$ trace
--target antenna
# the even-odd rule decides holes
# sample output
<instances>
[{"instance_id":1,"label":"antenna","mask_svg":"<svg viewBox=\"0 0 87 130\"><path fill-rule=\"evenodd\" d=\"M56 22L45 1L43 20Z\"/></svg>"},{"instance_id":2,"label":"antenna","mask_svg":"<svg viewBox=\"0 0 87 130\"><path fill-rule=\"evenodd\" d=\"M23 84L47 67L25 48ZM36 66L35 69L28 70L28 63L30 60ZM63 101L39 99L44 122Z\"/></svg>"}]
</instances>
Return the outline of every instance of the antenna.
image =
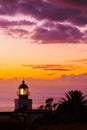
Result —
<instances>
[{"instance_id":1,"label":"antenna","mask_svg":"<svg viewBox=\"0 0 87 130\"><path fill-rule=\"evenodd\" d=\"M24 75L22 78L22 81L26 81L24 79Z\"/></svg>"}]
</instances>

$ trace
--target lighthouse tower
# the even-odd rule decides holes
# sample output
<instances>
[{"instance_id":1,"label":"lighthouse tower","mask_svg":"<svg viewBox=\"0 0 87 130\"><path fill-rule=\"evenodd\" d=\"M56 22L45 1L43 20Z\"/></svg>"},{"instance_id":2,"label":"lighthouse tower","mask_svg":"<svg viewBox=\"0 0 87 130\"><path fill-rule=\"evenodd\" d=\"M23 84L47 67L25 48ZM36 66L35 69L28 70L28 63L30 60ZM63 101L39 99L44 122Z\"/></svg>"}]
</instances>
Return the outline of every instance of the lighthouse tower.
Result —
<instances>
[{"instance_id":1,"label":"lighthouse tower","mask_svg":"<svg viewBox=\"0 0 87 130\"><path fill-rule=\"evenodd\" d=\"M17 94L18 95L18 99L15 99L15 110L20 109L24 109L31 110L32 108L32 99L29 99L28 97L30 93L28 89L28 86L26 85L24 80L23 80L21 85L19 86Z\"/></svg>"}]
</instances>

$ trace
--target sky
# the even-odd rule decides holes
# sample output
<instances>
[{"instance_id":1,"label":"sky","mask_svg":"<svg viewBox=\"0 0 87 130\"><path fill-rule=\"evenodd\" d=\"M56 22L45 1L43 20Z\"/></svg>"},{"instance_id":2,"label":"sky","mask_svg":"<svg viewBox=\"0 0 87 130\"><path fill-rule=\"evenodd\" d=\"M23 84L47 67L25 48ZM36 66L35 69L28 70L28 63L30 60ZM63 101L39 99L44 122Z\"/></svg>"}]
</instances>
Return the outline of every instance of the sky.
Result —
<instances>
[{"instance_id":1,"label":"sky","mask_svg":"<svg viewBox=\"0 0 87 130\"><path fill-rule=\"evenodd\" d=\"M0 99L2 106L6 106L8 104L3 104L3 102L7 103L7 100L12 102L15 97L17 97L16 93L19 85L24 78L28 84L31 92L31 98L33 98L35 102L43 103L42 100L48 97L52 95L55 98L59 97L63 95L65 91L75 89L79 89L87 95L86 91L87 89L87 31L87 4L86 0L0 0L0 90L1 94ZM55 95L56 92L56 97Z\"/></svg>"}]
</instances>

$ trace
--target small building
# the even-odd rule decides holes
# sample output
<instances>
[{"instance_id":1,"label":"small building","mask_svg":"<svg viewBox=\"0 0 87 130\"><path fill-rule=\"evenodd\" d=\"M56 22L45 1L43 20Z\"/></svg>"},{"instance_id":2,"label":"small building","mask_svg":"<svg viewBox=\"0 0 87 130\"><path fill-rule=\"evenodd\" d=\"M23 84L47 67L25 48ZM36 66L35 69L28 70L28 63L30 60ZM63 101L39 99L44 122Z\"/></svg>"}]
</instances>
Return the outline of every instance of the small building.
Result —
<instances>
[{"instance_id":1,"label":"small building","mask_svg":"<svg viewBox=\"0 0 87 130\"><path fill-rule=\"evenodd\" d=\"M30 99L28 98L30 94L28 86L26 85L24 80L23 80L21 85L19 86L17 94L18 95L18 99L15 99L15 110L22 109L32 110L32 99Z\"/></svg>"}]
</instances>

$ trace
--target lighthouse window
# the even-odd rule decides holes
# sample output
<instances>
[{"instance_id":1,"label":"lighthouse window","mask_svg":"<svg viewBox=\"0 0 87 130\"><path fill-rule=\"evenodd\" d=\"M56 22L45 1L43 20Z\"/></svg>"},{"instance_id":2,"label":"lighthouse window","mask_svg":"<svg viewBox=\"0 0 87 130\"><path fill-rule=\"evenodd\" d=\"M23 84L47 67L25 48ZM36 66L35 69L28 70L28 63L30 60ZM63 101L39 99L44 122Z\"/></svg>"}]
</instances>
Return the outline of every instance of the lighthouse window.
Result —
<instances>
[{"instance_id":1,"label":"lighthouse window","mask_svg":"<svg viewBox=\"0 0 87 130\"><path fill-rule=\"evenodd\" d=\"M25 90L21 89L21 95L24 95L24 91Z\"/></svg>"},{"instance_id":2,"label":"lighthouse window","mask_svg":"<svg viewBox=\"0 0 87 130\"><path fill-rule=\"evenodd\" d=\"M22 88L21 90L20 88L20 94L22 95L26 95L27 94L27 90Z\"/></svg>"}]
</instances>

